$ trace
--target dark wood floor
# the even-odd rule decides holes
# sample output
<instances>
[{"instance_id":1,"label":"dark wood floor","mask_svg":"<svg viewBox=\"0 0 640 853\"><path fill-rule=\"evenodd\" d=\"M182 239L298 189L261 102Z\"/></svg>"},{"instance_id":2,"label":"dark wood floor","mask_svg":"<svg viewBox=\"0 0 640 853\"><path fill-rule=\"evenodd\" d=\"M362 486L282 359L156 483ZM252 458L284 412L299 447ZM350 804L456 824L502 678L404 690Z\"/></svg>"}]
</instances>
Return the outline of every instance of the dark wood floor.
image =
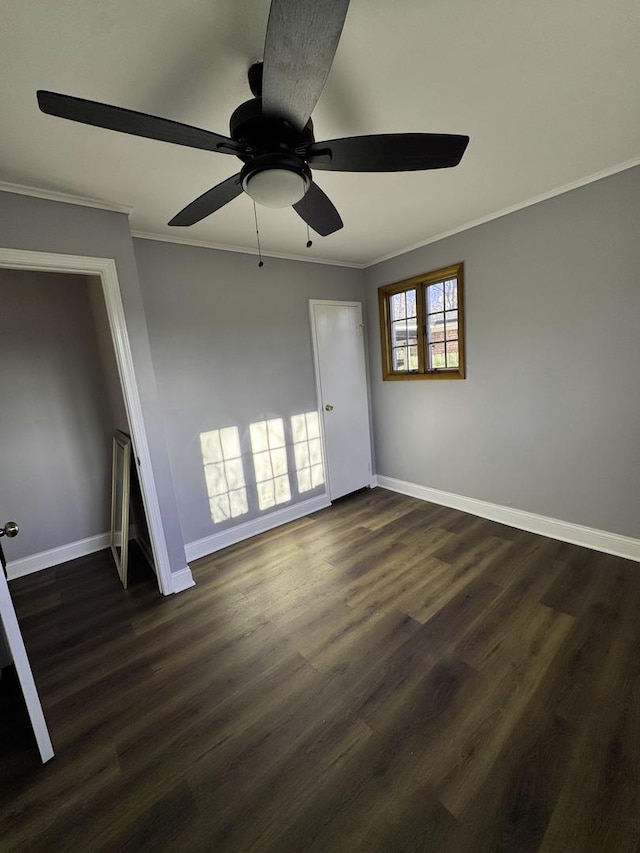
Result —
<instances>
[{"instance_id":1,"label":"dark wood floor","mask_svg":"<svg viewBox=\"0 0 640 853\"><path fill-rule=\"evenodd\" d=\"M378 489L354 495L312 516L195 563L197 587L164 601L144 576L122 592L107 552L11 583L12 591L57 754L47 766L41 766L9 676L0 681L0 850L5 851L259 851L263 853L381 851L564 853L638 853L640 842L640 564L550 540Z\"/></svg>"}]
</instances>

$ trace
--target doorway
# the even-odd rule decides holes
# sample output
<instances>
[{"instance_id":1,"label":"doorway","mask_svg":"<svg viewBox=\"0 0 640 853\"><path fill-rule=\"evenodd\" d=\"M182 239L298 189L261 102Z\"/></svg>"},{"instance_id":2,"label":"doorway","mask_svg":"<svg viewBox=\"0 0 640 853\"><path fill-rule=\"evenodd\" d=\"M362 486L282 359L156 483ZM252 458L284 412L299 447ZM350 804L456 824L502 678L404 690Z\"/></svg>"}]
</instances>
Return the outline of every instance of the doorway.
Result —
<instances>
[{"instance_id":1,"label":"doorway","mask_svg":"<svg viewBox=\"0 0 640 853\"><path fill-rule=\"evenodd\" d=\"M121 387L137 465L143 501L147 518L153 555L160 592L166 595L173 592L170 564L162 525L158 500L133 364L115 262L113 259L95 258L6 249L0 249L0 268L79 274L95 277L102 289Z\"/></svg>"}]
</instances>

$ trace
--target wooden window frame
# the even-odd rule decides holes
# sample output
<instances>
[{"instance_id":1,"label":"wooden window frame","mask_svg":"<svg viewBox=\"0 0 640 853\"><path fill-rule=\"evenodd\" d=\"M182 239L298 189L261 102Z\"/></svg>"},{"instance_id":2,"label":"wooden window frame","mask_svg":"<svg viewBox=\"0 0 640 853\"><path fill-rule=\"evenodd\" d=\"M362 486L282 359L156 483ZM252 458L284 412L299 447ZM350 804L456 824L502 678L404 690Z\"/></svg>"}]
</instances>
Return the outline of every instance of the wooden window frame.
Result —
<instances>
[{"instance_id":1,"label":"wooden window frame","mask_svg":"<svg viewBox=\"0 0 640 853\"><path fill-rule=\"evenodd\" d=\"M465 379L464 268L463 261L449 266L378 288L383 381L437 380ZM457 283L458 319L458 342L459 364L457 368L440 368L431 371L426 368L427 346L425 291L428 285L456 277ZM390 299L393 294L412 289L416 291L418 338L418 371L393 371L391 338Z\"/></svg>"}]
</instances>

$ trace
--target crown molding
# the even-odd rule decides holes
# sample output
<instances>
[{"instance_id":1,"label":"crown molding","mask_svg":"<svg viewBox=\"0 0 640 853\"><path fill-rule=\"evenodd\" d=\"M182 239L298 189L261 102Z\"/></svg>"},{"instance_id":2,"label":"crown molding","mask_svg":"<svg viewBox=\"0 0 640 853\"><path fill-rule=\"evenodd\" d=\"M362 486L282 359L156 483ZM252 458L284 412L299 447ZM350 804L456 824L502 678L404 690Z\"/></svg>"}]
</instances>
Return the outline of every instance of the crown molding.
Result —
<instances>
[{"instance_id":1,"label":"crown molding","mask_svg":"<svg viewBox=\"0 0 640 853\"><path fill-rule=\"evenodd\" d=\"M135 238L172 243L188 246L212 249L255 256L259 256L257 249L245 247L219 244L207 241L147 232L132 230L130 235ZM260 254L264 258L270 258L303 262L357 269L364 269L366 265L342 261L325 259L274 252L268 252L263 249Z\"/></svg>"},{"instance_id":2,"label":"crown molding","mask_svg":"<svg viewBox=\"0 0 640 853\"><path fill-rule=\"evenodd\" d=\"M499 210L455 228L395 251L362 264L362 269L367 269L385 261L392 259L465 231L563 194L629 169L640 165L640 157L638 157L556 188L506 208Z\"/></svg>"},{"instance_id":3,"label":"crown molding","mask_svg":"<svg viewBox=\"0 0 640 853\"><path fill-rule=\"evenodd\" d=\"M377 258L359 263L274 252L263 251L261 256L270 258L364 270L413 251L550 199L640 165L640 157L637 157L528 199L506 208L501 209L452 229L435 235L417 243L409 245ZM89 207L130 215L134 207L117 204L113 204L96 199L23 185L0 181L0 191L25 195L43 199ZM137 238L257 256L257 249L233 245L224 245L208 241L177 237L157 233L132 230L131 236Z\"/></svg>"},{"instance_id":4,"label":"crown molding","mask_svg":"<svg viewBox=\"0 0 640 853\"><path fill-rule=\"evenodd\" d=\"M128 215L132 212L133 207L105 202L100 200L71 194L23 185L0 181L0 191L29 196L42 199L88 207L96 208L113 212L124 213Z\"/></svg>"}]
</instances>

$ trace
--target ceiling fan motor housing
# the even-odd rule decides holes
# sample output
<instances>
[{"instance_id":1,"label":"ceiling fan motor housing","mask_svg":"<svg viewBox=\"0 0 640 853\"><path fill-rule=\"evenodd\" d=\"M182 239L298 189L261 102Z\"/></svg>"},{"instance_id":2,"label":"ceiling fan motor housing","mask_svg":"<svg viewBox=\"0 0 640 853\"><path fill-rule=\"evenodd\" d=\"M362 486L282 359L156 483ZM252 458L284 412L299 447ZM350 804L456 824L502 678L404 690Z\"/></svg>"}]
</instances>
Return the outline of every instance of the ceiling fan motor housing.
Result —
<instances>
[{"instance_id":1,"label":"ceiling fan motor housing","mask_svg":"<svg viewBox=\"0 0 640 853\"><path fill-rule=\"evenodd\" d=\"M303 196L312 182L312 176L304 156L308 148L314 141L312 121L308 121L304 129L300 131L287 120L276 115L263 114L262 98L256 97L240 105L233 113L230 119L230 137L248 148L248 153L236 155L245 163L240 175L242 187L250 195L248 184L259 174L266 171L275 171L295 174L302 180Z\"/></svg>"}]
</instances>

